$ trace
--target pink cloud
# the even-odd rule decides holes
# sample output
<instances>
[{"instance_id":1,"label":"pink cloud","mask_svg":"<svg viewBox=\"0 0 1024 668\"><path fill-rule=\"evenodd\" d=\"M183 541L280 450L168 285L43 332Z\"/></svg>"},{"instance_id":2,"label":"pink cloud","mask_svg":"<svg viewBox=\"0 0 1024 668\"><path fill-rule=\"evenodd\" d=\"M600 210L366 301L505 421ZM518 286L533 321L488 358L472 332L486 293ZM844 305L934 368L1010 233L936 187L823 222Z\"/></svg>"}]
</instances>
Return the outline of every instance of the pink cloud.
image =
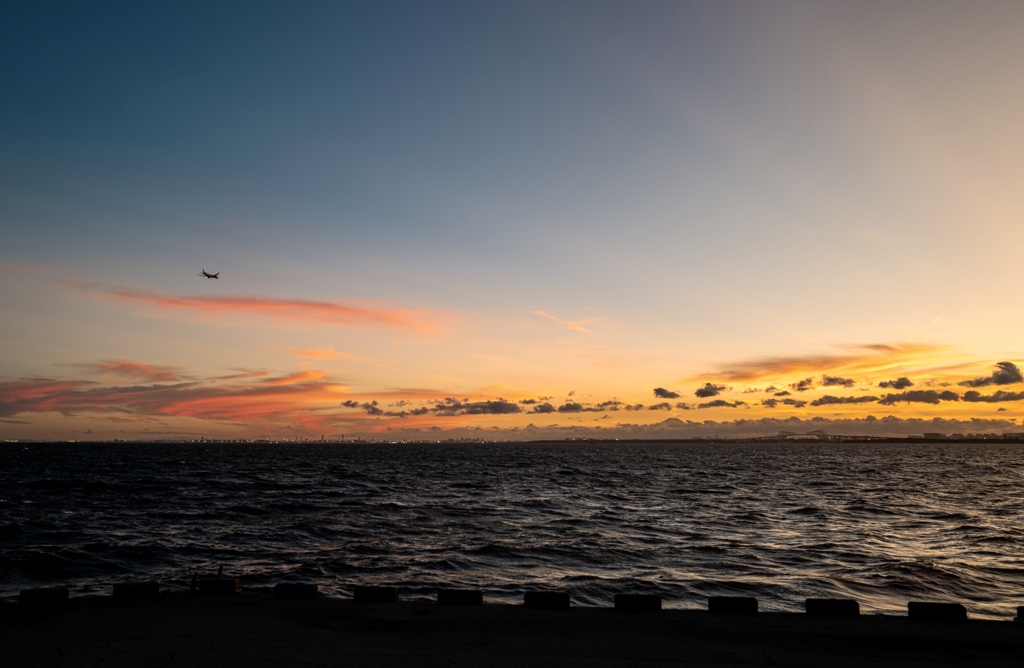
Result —
<instances>
[{"instance_id":1,"label":"pink cloud","mask_svg":"<svg viewBox=\"0 0 1024 668\"><path fill-rule=\"evenodd\" d=\"M385 306L374 302L360 302L354 305L337 302L294 299L284 299L256 296L178 296L125 288L80 284L77 286L96 294L123 302L132 303L169 311L191 311L215 317L250 315L281 321L311 322L346 327L370 328L381 327L427 332L437 331L451 316L438 311L421 309L409 309Z\"/></svg>"},{"instance_id":2,"label":"pink cloud","mask_svg":"<svg viewBox=\"0 0 1024 668\"><path fill-rule=\"evenodd\" d=\"M57 413L70 417L86 414L112 423L162 422L170 418L191 418L228 424L272 429L287 424L312 429L350 428L355 423L377 422L376 416L342 410L340 403L350 397L341 385L318 370L307 369L285 375L266 377L264 373L245 373L202 381L176 382L149 382L137 385L113 386L91 381L77 380L30 379L0 383L0 421L21 424L20 418L34 414ZM438 390L418 389L393 389L373 394L384 399L421 399L439 396ZM157 368L135 363L111 362L111 372L134 374L139 367L143 370Z\"/></svg>"},{"instance_id":3,"label":"pink cloud","mask_svg":"<svg viewBox=\"0 0 1024 668\"><path fill-rule=\"evenodd\" d=\"M150 382L165 382L178 380L177 374L167 368L153 366L141 363L122 360L117 360L96 364L90 366L104 372L144 380Z\"/></svg>"},{"instance_id":4,"label":"pink cloud","mask_svg":"<svg viewBox=\"0 0 1024 668\"><path fill-rule=\"evenodd\" d=\"M85 413L108 415L129 419L163 416L189 417L230 422L270 422L283 421L313 409L336 405L339 395L335 386L323 380L319 372L305 371L297 374L246 383L203 383L195 382L156 384L133 386L104 386L86 381L27 380L0 383L0 417L12 417L21 414L55 412L70 415Z\"/></svg>"},{"instance_id":5,"label":"pink cloud","mask_svg":"<svg viewBox=\"0 0 1024 668\"><path fill-rule=\"evenodd\" d=\"M26 412L38 412L59 411L62 397L79 394L96 385L90 381L69 381L45 379L30 379L0 383L0 417L11 417Z\"/></svg>"}]
</instances>

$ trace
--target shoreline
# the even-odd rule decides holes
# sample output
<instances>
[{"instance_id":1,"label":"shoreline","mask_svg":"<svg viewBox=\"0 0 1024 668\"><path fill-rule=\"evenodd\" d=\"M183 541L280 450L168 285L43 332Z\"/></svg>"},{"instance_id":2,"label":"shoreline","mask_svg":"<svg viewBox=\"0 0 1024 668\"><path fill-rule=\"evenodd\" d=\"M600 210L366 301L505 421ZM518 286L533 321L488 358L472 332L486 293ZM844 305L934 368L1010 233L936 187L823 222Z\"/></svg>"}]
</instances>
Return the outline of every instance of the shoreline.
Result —
<instances>
[{"instance_id":1,"label":"shoreline","mask_svg":"<svg viewBox=\"0 0 1024 668\"><path fill-rule=\"evenodd\" d=\"M253 593L210 596L169 591L147 600L124 600L109 596L73 597L62 603L31 608L22 603L0 603L0 663L9 666L204 666L232 664L279 665L412 666L453 665L616 666L685 664L689 666L778 665L890 666L925 665L1018 666L1024 653L1024 623L970 619L959 622L920 621L906 616L871 615L849 618L826 618L797 613L718 614L703 610L668 610L628 613L609 608L572 607L557 611L509 604L449 605L417 601L375 603L323 597L306 600L282 600Z\"/></svg>"}]
</instances>

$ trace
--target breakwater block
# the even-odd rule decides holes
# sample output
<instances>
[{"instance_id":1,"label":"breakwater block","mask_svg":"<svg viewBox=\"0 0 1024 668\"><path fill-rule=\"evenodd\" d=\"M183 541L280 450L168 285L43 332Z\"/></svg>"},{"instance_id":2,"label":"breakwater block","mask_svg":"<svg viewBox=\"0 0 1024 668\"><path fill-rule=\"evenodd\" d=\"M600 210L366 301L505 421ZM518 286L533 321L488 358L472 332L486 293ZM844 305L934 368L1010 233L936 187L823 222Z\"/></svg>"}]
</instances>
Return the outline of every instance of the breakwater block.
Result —
<instances>
[{"instance_id":1,"label":"breakwater block","mask_svg":"<svg viewBox=\"0 0 1024 668\"><path fill-rule=\"evenodd\" d=\"M756 614L758 611L758 603L756 598L750 597L718 596L708 597L708 611L712 613L729 614Z\"/></svg>"},{"instance_id":2,"label":"breakwater block","mask_svg":"<svg viewBox=\"0 0 1024 668\"><path fill-rule=\"evenodd\" d=\"M113 586L113 597L118 600L142 600L158 598L160 593L160 586L158 582L152 581L145 582L133 582L115 583Z\"/></svg>"},{"instance_id":3,"label":"breakwater block","mask_svg":"<svg viewBox=\"0 0 1024 668\"><path fill-rule=\"evenodd\" d=\"M483 604L483 598L482 591L475 590L442 589L437 591L437 604L442 605L464 606L479 605Z\"/></svg>"},{"instance_id":4,"label":"breakwater block","mask_svg":"<svg viewBox=\"0 0 1024 668\"><path fill-rule=\"evenodd\" d=\"M236 578L199 578L197 590L200 595L225 595L238 593L241 589L240 580Z\"/></svg>"},{"instance_id":5,"label":"breakwater block","mask_svg":"<svg viewBox=\"0 0 1024 668\"><path fill-rule=\"evenodd\" d=\"M859 604L856 600L850 599L825 599L809 598L805 600L805 611L807 615L822 617L858 617L860 614Z\"/></svg>"},{"instance_id":6,"label":"breakwater block","mask_svg":"<svg viewBox=\"0 0 1024 668\"><path fill-rule=\"evenodd\" d=\"M397 587L380 586L354 586L354 601L362 603L390 603L398 601L398 591Z\"/></svg>"},{"instance_id":7,"label":"breakwater block","mask_svg":"<svg viewBox=\"0 0 1024 668\"><path fill-rule=\"evenodd\" d=\"M907 604L909 617L915 620L953 622L965 621L968 619L966 609L962 604L956 603L934 602L918 602L912 601Z\"/></svg>"},{"instance_id":8,"label":"breakwater block","mask_svg":"<svg viewBox=\"0 0 1024 668\"><path fill-rule=\"evenodd\" d=\"M615 610L622 612L640 613L657 612L662 609L662 600L660 596L651 594L616 594L614 597L614 606Z\"/></svg>"},{"instance_id":9,"label":"breakwater block","mask_svg":"<svg viewBox=\"0 0 1024 668\"><path fill-rule=\"evenodd\" d=\"M19 602L27 607L40 608L47 608L56 607L67 603L69 596L69 589L65 586L57 586L53 587L22 589L19 594Z\"/></svg>"},{"instance_id":10,"label":"breakwater block","mask_svg":"<svg viewBox=\"0 0 1024 668\"><path fill-rule=\"evenodd\" d=\"M319 597L319 588L317 583L280 583L274 586L273 597L278 600L311 600Z\"/></svg>"},{"instance_id":11,"label":"breakwater block","mask_svg":"<svg viewBox=\"0 0 1024 668\"><path fill-rule=\"evenodd\" d=\"M571 602L569 592L545 591L535 592L526 592L524 595L524 606L532 608L551 610L564 610L569 609Z\"/></svg>"}]
</instances>

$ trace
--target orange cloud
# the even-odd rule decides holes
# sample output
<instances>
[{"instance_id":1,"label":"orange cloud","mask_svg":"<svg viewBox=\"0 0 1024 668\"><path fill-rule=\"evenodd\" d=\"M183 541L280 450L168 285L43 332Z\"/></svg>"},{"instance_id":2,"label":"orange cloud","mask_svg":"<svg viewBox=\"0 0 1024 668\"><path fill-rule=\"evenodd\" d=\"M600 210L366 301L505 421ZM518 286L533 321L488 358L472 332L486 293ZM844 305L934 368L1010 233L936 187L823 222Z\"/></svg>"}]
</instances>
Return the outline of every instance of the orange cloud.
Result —
<instances>
[{"instance_id":1,"label":"orange cloud","mask_svg":"<svg viewBox=\"0 0 1024 668\"><path fill-rule=\"evenodd\" d=\"M0 383L0 416L12 416L24 412L42 412L55 409L46 407L57 397L79 392L88 387L96 384L90 381L59 381L47 379L30 379L26 380Z\"/></svg>"},{"instance_id":2,"label":"orange cloud","mask_svg":"<svg viewBox=\"0 0 1024 668\"><path fill-rule=\"evenodd\" d=\"M426 332L437 331L450 316L437 311L395 308L364 302L360 306L336 302L273 298L257 296L177 296L124 288L111 288L87 284L78 285L92 293L120 301L139 304L164 310L180 310L196 312L216 317L231 315L252 315L277 320L320 323L338 326L368 328L379 327L403 329Z\"/></svg>"},{"instance_id":3,"label":"orange cloud","mask_svg":"<svg viewBox=\"0 0 1024 668\"><path fill-rule=\"evenodd\" d=\"M288 386L270 388L261 391L248 388L214 392L183 393L159 407L159 413L166 416L187 417L218 421L241 422L264 422L285 421L308 406L309 402L324 398L323 387L305 387Z\"/></svg>"},{"instance_id":4,"label":"orange cloud","mask_svg":"<svg viewBox=\"0 0 1024 668\"><path fill-rule=\"evenodd\" d=\"M178 376L172 371L168 369L130 361L119 360L101 363L89 366L100 371L113 374L142 379L151 382L162 382L178 380Z\"/></svg>"},{"instance_id":5,"label":"orange cloud","mask_svg":"<svg viewBox=\"0 0 1024 668\"><path fill-rule=\"evenodd\" d=\"M336 406L340 393L336 386L324 380L322 372L304 371L277 378L240 383L196 382L156 384L123 387L105 386L86 381L27 380L0 383L0 418L29 413L57 412L66 415L83 413L102 414L128 419L165 416L188 417L218 421L256 423L290 422L313 410Z\"/></svg>"},{"instance_id":6,"label":"orange cloud","mask_svg":"<svg viewBox=\"0 0 1024 668\"><path fill-rule=\"evenodd\" d=\"M569 329L586 333L592 333L591 331L580 324L566 321L560 319L543 311L532 311L529 313L549 319Z\"/></svg>"},{"instance_id":7,"label":"orange cloud","mask_svg":"<svg viewBox=\"0 0 1024 668\"><path fill-rule=\"evenodd\" d=\"M731 381L749 381L794 373L801 373L840 369L857 369L862 371L879 370L903 363L933 359L946 348L940 346L921 344L867 344L867 345L842 346L855 351L851 353L832 355L815 355L756 359L729 365L714 372L708 376Z\"/></svg>"},{"instance_id":8,"label":"orange cloud","mask_svg":"<svg viewBox=\"0 0 1024 668\"><path fill-rule=\"evenodd\" d=\"M354 424L378 421L376 416L343 410L341 402L350 397L342 386L317 370L302 371L268 378L264 372L248 372L201 381L179 382L160 382L126 386L111 386L92 381L74 380L32 379L0 383L0 421L13 424L24 424L11 418L32 414L58 413L67 417L89 414L110 422L124 423L175 418L190 418L264 429L290 425L313 429L349 428ZM370 396L405 404L409 401L436 397L443 394L436 390L399 388L377 392ZM138 368L154 368L135 363L111 362L111 371L134 374Z\"/></svg>"},{"instance_id":9,"label":"orange cloud","mask_svg":"<svg viewBox=\"0 0 1024 668\"><path fill-rule=\"evenodd\" d=\"M330 346L323 346L316 348L309 348L305 349L295 348L287 349L287 351L299 357L311 359L325 360L334 359L347 359L352 360L367 361L368 358L354 354L337 351Z\"/></svg>"}]
</instances>

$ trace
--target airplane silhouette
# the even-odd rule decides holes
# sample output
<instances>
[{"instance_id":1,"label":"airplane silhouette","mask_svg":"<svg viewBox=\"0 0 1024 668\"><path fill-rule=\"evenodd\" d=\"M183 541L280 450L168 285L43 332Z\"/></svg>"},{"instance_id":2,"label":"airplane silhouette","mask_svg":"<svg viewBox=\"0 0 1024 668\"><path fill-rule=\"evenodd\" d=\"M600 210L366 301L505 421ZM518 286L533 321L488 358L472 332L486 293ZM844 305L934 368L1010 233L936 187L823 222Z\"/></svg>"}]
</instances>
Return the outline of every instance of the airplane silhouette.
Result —
<instances>
[{"instance_id":1,"label":"airplane silhouette","mask_svg":"<svg viewBox=\"0 0 1024 668\"><path fill-rule=\"evenodd\" d=\"M219 279L219 272L215 273L207 273L204 268L199 275L209 279Z\"/></svg>"}]
</instances>

